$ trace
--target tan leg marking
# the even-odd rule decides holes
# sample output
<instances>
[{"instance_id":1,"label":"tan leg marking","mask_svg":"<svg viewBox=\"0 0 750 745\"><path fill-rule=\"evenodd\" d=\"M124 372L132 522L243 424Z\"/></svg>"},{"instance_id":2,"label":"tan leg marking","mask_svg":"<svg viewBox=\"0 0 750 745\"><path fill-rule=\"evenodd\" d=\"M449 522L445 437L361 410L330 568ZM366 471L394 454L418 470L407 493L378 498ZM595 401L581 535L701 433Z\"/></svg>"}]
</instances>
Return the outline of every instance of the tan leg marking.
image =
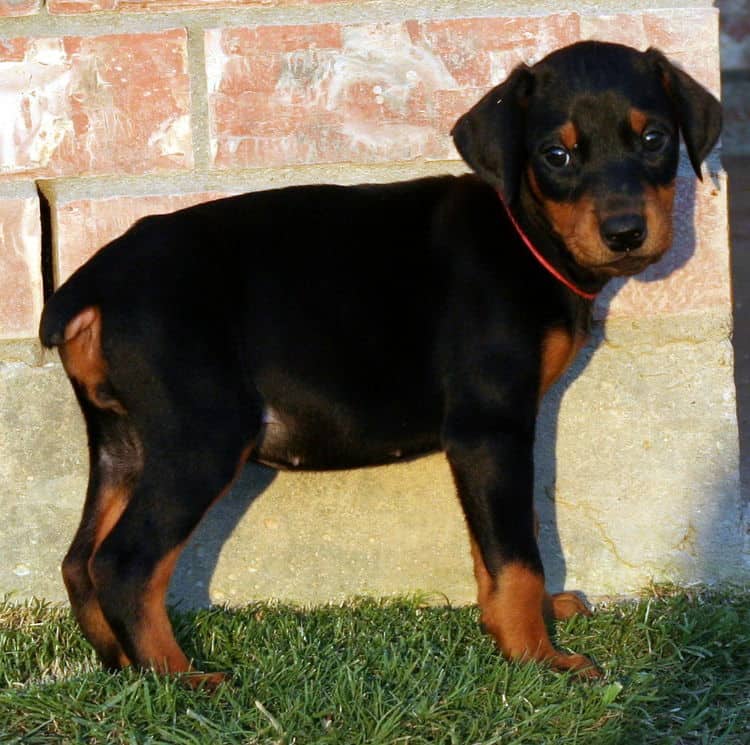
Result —
<instances>
[{"instance_id":1,"label":"tan leg marking","mask_svg":"<svg viewBox=\"0 0 750 745\"><path fill-rule=\"evenodd\" d=\"M126 667L132 664L120 645L104 615L98 602L92 592L90 599L74 610L74 614L85 636L100 655L104 656L117 667Z\"/></svg>"},{"instance_id":2,"label":"tan leg marking","mask_svg":"<svg viewBox=\"0 0 750 745\"><path fill-rule=\"evenodd\" d=\"M157 566L144 595L142 605L142 613L135 635L135 643L142 658L141 663L163 674L177 674L185 684L195 689L202 688L212 692L227 679L227 674L219 672L213 673L203 673L195 670L175 639L171 623L168 617L165 601L170 579L184 544L181 544L171 551Z\"/></svg>"},{"instance_id":3,"label":"tan leg marking","mask_svg":"<svg viewBox=\"0 0 750 745\"><path fill-rule=\"evenodd\" d=\"M502 654L509 660L545 662L555 669L574 671L584 677L599 677L599 672L587 657L577 654L567 655L555 649L548 635L543 616L545 597L543 578L520 563L509 563L505 565L494 582L482 558L478 547L472 539L472 550L482 624L493 637Z\"/></svg>"},{"instance_id":4,"label":"tan leg marking","mask_svg":"<svg viewBox=\"0 0 750 745\"><path fill-rule=\"evenodd\" d=\"M481 610L487 605L495 588L495 583L486 567L478 545L472 536L470 538L471 551L473 562L475 579L476 579L478 591L478 603Z\"/></svg>"},{"instance_id":5,"label":"tan leg marking","mask_svg":"<svg viewBox=\"0 0 750 745\"><path fill-rule=\"evenodd\" d=\"M166 597L171 577L180 555L189 538L169 552L155 568L142 599L142 614L135 635L134 642L142 659L141 663L163 674L179 674L184 682L192 688L204 688L208 690L214 690L228 678L226 673L202 673L195 670L175 639L171 623L166 610ZM237 467L231 481L219 493L211 504L215 504L229 491L251 453L254 446L254 441L244 448L239 458Z\"/></svg>"},{"instance_id":6,"label":"tan leg marking","mask_svg":"<svg viewBox=\"0 0 750 745\"><path fill-rule=\"evenodd\" d=\"M157 566L147 586L142 601L141 614L136 635L135 644L142 658L140 662L149 666L162 673L182 673L192 671L188 660L175 640L166 609L165 600L170 579L183 546L179 545L164 557Z\"/></svg>"},{"instance_id":7,"label":"tan leg marking","mask_svg":"<svg viewBox=\"0 0 750 745\"><path fill-rule=\"evenodd\" d=\"M545 618L550 618L554 620L566 620L576 615L591 616L591 612L581 598L573 592L561 592L553 595L545 592L544 607L544 612Z\"/></svg>"},{"instance_id":8,"label":"tan leg marking","mask_svg":"<svg viewBox=\"0 0 750 745\"><path fill-rule=\"evenodd\" d=\"M124 488L103 487L100 491L97 500L102 506L97 518L94 530L93 548L87 564L67 557L63 564L63 577L71 603L72 610L84 634L100 655L108 664L121 667L131 664L105 617L96 596L96 591L91 578L91 560L99 546L119 518L126 505L128 493ZM81 577L79 573L86 573L86 578Z\"/></svg>"},{"instance_id":9,"label":"tan leg marking","mask_svg":"<svg viewBox=\"0 0 750 745\"><path fill-rule=\"evenodd\" d=\"M92 576L91 568L93 559L102 543L109 534L121 516L127 505L130 494L124 487L115 488L106 486L101 488L103 508L98 517L96 527L92 553L88 563L89 576ZM118 663L122 667L130 665L131 661L122 649L106 619L96 598L92 596L90 602L86 604L85 613L85 620L79 617L79 622L86 631L87 635L95 629L98 635L98 641L107 645L115 645L118 650ZM98 646L92 639L92 645Z\"/></svg>"}]
</instances>

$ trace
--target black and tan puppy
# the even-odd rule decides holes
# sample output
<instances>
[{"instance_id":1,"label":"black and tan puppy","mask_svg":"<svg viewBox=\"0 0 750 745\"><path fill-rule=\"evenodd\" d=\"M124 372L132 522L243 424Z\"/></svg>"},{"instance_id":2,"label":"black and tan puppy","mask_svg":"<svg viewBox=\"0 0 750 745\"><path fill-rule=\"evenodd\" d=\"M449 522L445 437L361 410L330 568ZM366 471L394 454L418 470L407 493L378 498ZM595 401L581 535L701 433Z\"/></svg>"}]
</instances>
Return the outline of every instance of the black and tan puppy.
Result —
<instances>
[{"instance_id":1,"label":"black and tan puppy","mask_svg":"<svg viewBox=\"0 0 750 745\"><path fill-rule=\"evenodd\" d=\"M720 107L715 98L656 50L638 51L614 44L584 42L555 52L532 67L521 66L458 121L452 132L457 148L476 175L431 178L385 185L294 187L237 196L146 219L102 249L61 287L45 307L40 334L43 345L57 346L88 426L90 479L82 520L62 569L76 619L107 666L136 665L168 673L188 673L191 665L174 639L163 601L179 552L207 509L222 494L248 459L288 469L348 469L443 450L449 461L469 528L483 622L506 658L543 661L558 669L595 674L588 658L555 650L544 626L543 607L562 617L585 609L572 593L547 597L534 527L532 451L538 402L585 341L592 300L611 277L636 273L664 255L672 240L672 207L681 131L696 174L720 133ZM190 678L211 685L222 678L218 674Z\"/></svg>"}]
</instances>

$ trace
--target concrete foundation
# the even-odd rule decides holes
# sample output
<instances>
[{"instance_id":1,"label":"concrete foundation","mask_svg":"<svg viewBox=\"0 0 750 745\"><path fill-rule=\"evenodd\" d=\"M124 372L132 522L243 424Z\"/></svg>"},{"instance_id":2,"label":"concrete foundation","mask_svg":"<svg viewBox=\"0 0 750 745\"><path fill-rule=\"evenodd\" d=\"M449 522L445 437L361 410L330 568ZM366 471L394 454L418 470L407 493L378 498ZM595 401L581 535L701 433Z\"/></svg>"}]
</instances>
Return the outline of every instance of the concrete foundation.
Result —
<instances>
[{"instance_id":1,"label":"concrete foundation","mask_svg":"<svg viewBox=\"0 0 750 745\"><path fill-rule=\"evenodd\" d=\"M568 375L549 394L540 413L537 442L536 502L542 521L541 539L549 586L577 588L594 597L635 593L651 581L710 582L748 577L738 473L738 448L729 318L700 315L637 321L616 321L600 327ZM219 602L237 603L270 598L316 603L364 594L381 595L425 592L454 603L472 602L475 592L465 526L444 457L439 454L403 464L335 473L277 473L264 467L249 466L229 496L216 505L196 532L180 562L172 587L172 600L190 606ZM30 347L0 365L0 398L7 409L0 426L3 447L0 474L5 489L0 495L0 588L26 596L65 599L58 566L76 528L86 487L87 455L82 421L61 367L52 354L33 364L37 351Z\"/></svg>"}]
</instances>

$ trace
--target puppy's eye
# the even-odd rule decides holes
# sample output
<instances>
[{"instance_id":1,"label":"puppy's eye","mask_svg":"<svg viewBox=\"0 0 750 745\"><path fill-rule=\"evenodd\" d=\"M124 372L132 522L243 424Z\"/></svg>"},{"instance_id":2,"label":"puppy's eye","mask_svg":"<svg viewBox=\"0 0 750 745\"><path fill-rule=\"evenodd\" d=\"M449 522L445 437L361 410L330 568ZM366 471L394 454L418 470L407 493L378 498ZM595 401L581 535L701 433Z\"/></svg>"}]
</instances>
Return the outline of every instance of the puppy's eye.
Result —
<instances>
[{"instance_id":1,"label":"puppy's eye","mask_svg":"<svg viewBox=\"0 0 750 745\"><path fill-rule=\"evenodd\" d=\"M650 152L656 152L662 149L665 145L667 141L667 134L657 129L647 129L642 135L641 137L644 149Z\"/></svg>"},{"instance_id":2,"label":"puppy's eye","mask_svg":"<svg viewBox=\"0 0 750 745\"><path fill-rule=\"evenodd\" d=\"M561 146L552 146L543 151L543 155L548 164L555 168L563 168L570 164L571 157L570 152L565 148Z\"/></svg>"}]
</instances>

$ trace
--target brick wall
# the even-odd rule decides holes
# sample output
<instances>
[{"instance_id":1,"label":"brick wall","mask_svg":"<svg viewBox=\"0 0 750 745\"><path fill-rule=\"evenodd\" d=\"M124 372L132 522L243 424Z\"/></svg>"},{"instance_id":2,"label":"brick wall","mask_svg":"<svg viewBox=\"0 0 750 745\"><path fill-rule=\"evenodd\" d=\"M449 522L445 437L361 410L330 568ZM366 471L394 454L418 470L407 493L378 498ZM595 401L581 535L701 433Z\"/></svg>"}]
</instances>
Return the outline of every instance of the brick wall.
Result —
<instances>
[{"instance_id":1,"label":"brick wall","mask_svg":"<svg viewBox=\"0 0 750 745\"><path fill-rule=\"evenodd\" d=\"M330 0L236 0L50 0L46 3L5 0L0 6L0 72L0 207L3 235L0 258L0 339L34 337L42 298L40 211L35 186L50 200L55 279L61 281L94 250L144 213L169 210L228 192L303 181L385 180L461 168L448 134L454 120L519 61L533 62L554 48L582 38L598 38L663 49L712 90L719 92L717 13L704 3L654 10L639 10L636 3L602 4L598 13L548 12L549 3L526 3L522 14L506 3L464 3L461 18L450 17L452 4L364 2L357 8ZM681 179L681 201L696 203L698 234L683 230L671 260L680 267L665 284L631 281L611 304L610 313L632 315L701 309L728 303L726 263L712 252L710 240L723 216L710 181L696 188L691 177Z\"/></svg>"},{"instance_id":2,"label":"brick wall","mask_svg":"<svg viewBox=\"0 0 750 745\"><path fill-rule=\"evenodd\" d=\"M297 183L387 181L464 170L447 135L455 119L520 61L533 62L560 45L588 37L661 48L713 91L719 93L718 12L705 0L600 0L586 3L543 0L117 0L0 0L0 484L0 591L63 599L58 565L78 521L87 474L85 435L73 396L54 354L41 354L35 340L45 278L58 284L99 247L144 214L167 211L220 195ZM739 482L726 223L726 180L715 155L698 183L685 163L678 174L676 239L668 258L640 277L611 283L596 305L600 326L573 370L549 393L540 413L535 467L543 556L552 588L574 585L594 596L635 592L653 578L685 582L747 577L750 562ZM456 603L475 597L465 531L444 457L384 468L332 474L251 475L205 519L179 567L175 584L181 601L242 600L278 596L311 602L357 594L437 590Z\"/></svg>"}]
</instances>

